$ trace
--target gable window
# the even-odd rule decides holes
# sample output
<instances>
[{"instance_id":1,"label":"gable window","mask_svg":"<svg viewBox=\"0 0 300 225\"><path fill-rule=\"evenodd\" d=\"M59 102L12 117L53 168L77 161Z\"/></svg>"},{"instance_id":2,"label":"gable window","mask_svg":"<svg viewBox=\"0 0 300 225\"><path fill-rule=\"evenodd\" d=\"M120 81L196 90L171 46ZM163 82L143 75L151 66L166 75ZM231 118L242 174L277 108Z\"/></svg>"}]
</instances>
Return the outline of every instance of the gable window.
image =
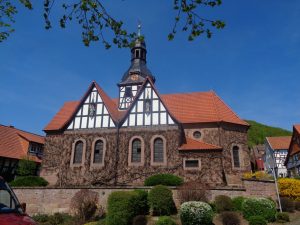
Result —
<instances>
[{"instance_id":1,"label":"gable window","mask_svg":"<svg viewBox=\"0 0 300 225\"><path fill-rule=\"evenodd\" d=\"M233 158L233 166L236 168L240 167L240 161L239 152L239 148L238 146L234 146L232 150Z\"/></svg>"},{"instance_id":2,"label":"gable window","mask_svg":"<svg viewBox=\"0 0 300 225\"><path fill-rule=\"evenodd\" d=\"M155 135L151 140L151 164L154 165L166 165L166 141L164 137L160 135Z\"/></svg>"},{"instance_id":3,"label":"gable window","mask_svg":"<svg viewBox=\"0 0 300 225\"><path fill-rule=\"evenodd\" d=\"M135 137L132 137L129 143L129 150L128 161L129 165L138 166L140 166L144 164L144 142L142 138L138 136L133 136Z\"/></svg>"},{"instance_id":4,"label":"gable window","mask_svg":"<svg viewBox=\"0 0 300 225\"><path fill-rule=\"evenodd\" d=\"M82 163L83 147L83 142L81 141L77 141L75 145L74 155L73 162L74 164L78 164Z\"/></svg>"},{"instance_id":5,"label":"gable window","mask_svg":"<svg viewBox=\"0 0 300 225\"><path fill-rule=\"evenodd\" d=\"M187 170L199 170L200 168L200 160L198 159L184 159L184 169Z\"/></svg>"},{"instance_id":6,"label":"gable window","mask_svg":"<svg viewBox=\"0 0 300 225\"><path fill-rule=\"evenodd\" d=\"M140 139L134 139L132 142L132 162L141 162L141 143Z\"/></svg>"}]
</instances>

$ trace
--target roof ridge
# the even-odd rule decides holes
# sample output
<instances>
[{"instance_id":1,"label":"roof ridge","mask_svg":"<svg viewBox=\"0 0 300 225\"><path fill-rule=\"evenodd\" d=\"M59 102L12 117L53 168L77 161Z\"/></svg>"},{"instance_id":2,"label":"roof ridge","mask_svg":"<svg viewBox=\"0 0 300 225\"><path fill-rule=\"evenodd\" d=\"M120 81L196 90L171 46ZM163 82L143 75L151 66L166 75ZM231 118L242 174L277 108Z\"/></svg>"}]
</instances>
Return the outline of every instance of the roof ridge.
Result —
<instances>
[{"instance_id":1,"label":"roof ridge","mask_svg":"<svg viewBox=\"0 0 300 225\"><path fill-rule=\"evenodd\" d=\"M27 131L14 127L15 126L11 127L10 125L6 125L0 124L0 126L7 127L5 128L10 128L16 130L18 132L19 131L24 132L28 134L39 136L44 138L45 136L40 135L32 132Z\"/></svg>"},{"instance_id":2,"label":"roof ridge","mask_svg":"<svg viewBox=\"0 0 300 225\"><path fill-rule=\"evenodd\" d=\"M206 94L211 93L211 90L207 91L198 91L188 92L184 92L170 93L163 93L165 94L162 93L161 95L173 95L180 94L178 95L183 94L194 94L199 93Z\"/></svg>"},{"instance_id":3,"label":"roof ridge","mask_svg":"<svg viewBox=\"0 0 300 225\"><path fill-rule=\"evenodd\" d=\"M247 123L247 122L240 118L231 108L231 106L230 108L228 104L227 104L214 92L215 97L217 97L219 101L221 101L224 105L226 107L239 119L245 123L245 125L251 126Z\"/></svg>"},{"instance_id":4,"label":"roof ridge","mask_svg":"<svg viewBox=\"0 0 300 225\"><path fill-rule=\"evenodd\" d=\"M211 93L213 104L215 108L217 115L217 117L219 121L223 121L221 117L220 119L219 113L219 110L216 104L215 99L215 95L216 95L212 90Z\"/></svg>"}]
</instances>

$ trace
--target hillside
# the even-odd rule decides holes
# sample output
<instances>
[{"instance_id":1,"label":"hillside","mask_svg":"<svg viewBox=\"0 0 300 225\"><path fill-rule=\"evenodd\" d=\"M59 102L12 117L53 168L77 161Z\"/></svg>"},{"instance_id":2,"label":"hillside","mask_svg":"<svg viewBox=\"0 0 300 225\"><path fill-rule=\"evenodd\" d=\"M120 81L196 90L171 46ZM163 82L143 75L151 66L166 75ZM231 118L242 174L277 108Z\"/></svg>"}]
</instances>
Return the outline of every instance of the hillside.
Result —
<instances>
[{"instance_id":1,"label":"hillside","mask_svg":"<svg viewBox=\"0 0 300 225\"><path fill-rule=\"evenodd\" d=\"M250 129L248 131L248 146L251 147L254 145L263 144L264 142L265 137L274 136L291 136L292 134L292 132L284 129L275 127L269 126L259 123L255 121L249 120L244 120L251 125Z\"/></svg>"}]
</instances>

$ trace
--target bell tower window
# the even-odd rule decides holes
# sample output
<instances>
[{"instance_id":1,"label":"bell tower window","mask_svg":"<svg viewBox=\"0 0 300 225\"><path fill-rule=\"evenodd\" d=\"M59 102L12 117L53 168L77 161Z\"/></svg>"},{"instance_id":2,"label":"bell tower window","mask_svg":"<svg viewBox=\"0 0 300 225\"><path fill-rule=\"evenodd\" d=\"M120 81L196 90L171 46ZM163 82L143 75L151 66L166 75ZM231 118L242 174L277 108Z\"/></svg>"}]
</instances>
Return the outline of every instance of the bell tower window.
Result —
<instances>
[{"instance_id":1,"label":"bell tower window","mask_svg":"<svg viewBox=\"0 0 300 225\"><path fill-rule=\"evenodd\" d=\"M140 58L140 50L136 49L135 52L135 58Z\"/></svg>"},{"instance_id":2,"label":"bell tower window","mask_svg":"<svg viewBox=\"0 0 300 225\"><path fill-rule=\"evenodd\" d=\"M128 98L132 98L132 92L131 87L125 87L125 96L123 97Z\"/></svg>"}]
</instances>

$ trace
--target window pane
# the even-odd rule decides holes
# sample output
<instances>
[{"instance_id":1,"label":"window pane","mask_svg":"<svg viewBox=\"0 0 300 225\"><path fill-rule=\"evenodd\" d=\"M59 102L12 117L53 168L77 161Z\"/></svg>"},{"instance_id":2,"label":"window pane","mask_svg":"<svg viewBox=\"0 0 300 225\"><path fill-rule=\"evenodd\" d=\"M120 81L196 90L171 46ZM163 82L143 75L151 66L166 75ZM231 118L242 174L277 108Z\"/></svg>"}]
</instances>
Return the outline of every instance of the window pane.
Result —
<instances>
[{"instance_id":1,"label":"window pane","mask_svg":"<svg viewBox=\"0 0 300 225\"><path fill-rule=\"evenodd\" d=\"M240 167L239 151L239 147L235 146L233 148L233 155L234 167Z\"/></svg>"},{"instance_id":2,"label":"window pane","mask_svg":"<svg viewBox=\"0 0 300 225\"><path fill-rule=\"evenodd\" d=\"M154 162L164 162L164 157L163 140L160 138L156 138L154 141Z\"/></svg>"},{"instance_id":3,"label":"window pane","mask_svg":"<svg viewBox=\"0 0 300 225\"><path fill-rule=\"evenodd\" d=\"M141 162L141 141L139 139L135 139L134 141L133 139L132 146L132 154L131 158L132 162Z\"/></svg>"},{"instance_id":4,"label":"window pane","mask_svg":"<svg viewBox=\"0 0 300 225\"><path fill-rule=\"evenodd\" d=\"M186 160L185 163L185 167L190 168L198 168L199 166L199 160Z\"/></svg>"},{"instance_id":5,"label":"window pane","mask_svg":"<svg viewBox=\"0 0 300 225\"><path fill-rule=\"evenodd\" d=\"M78 141L75 146L74 157L73 163L75 164L76 163L81 163L82 161L83 147L83 143L82 141Z\"/></svg>"},{"instance_id":6,"label":"window pane","mask_svg":"<svg viewBox=\"0 0 300 225\"><path fill-rule=\"evenodd\" d=\"M102 163L103 161L103 141L101 140L97 140L99 141L96 141L94 149L94 158L93 163Z\"/></svg>"}]
</instances>

